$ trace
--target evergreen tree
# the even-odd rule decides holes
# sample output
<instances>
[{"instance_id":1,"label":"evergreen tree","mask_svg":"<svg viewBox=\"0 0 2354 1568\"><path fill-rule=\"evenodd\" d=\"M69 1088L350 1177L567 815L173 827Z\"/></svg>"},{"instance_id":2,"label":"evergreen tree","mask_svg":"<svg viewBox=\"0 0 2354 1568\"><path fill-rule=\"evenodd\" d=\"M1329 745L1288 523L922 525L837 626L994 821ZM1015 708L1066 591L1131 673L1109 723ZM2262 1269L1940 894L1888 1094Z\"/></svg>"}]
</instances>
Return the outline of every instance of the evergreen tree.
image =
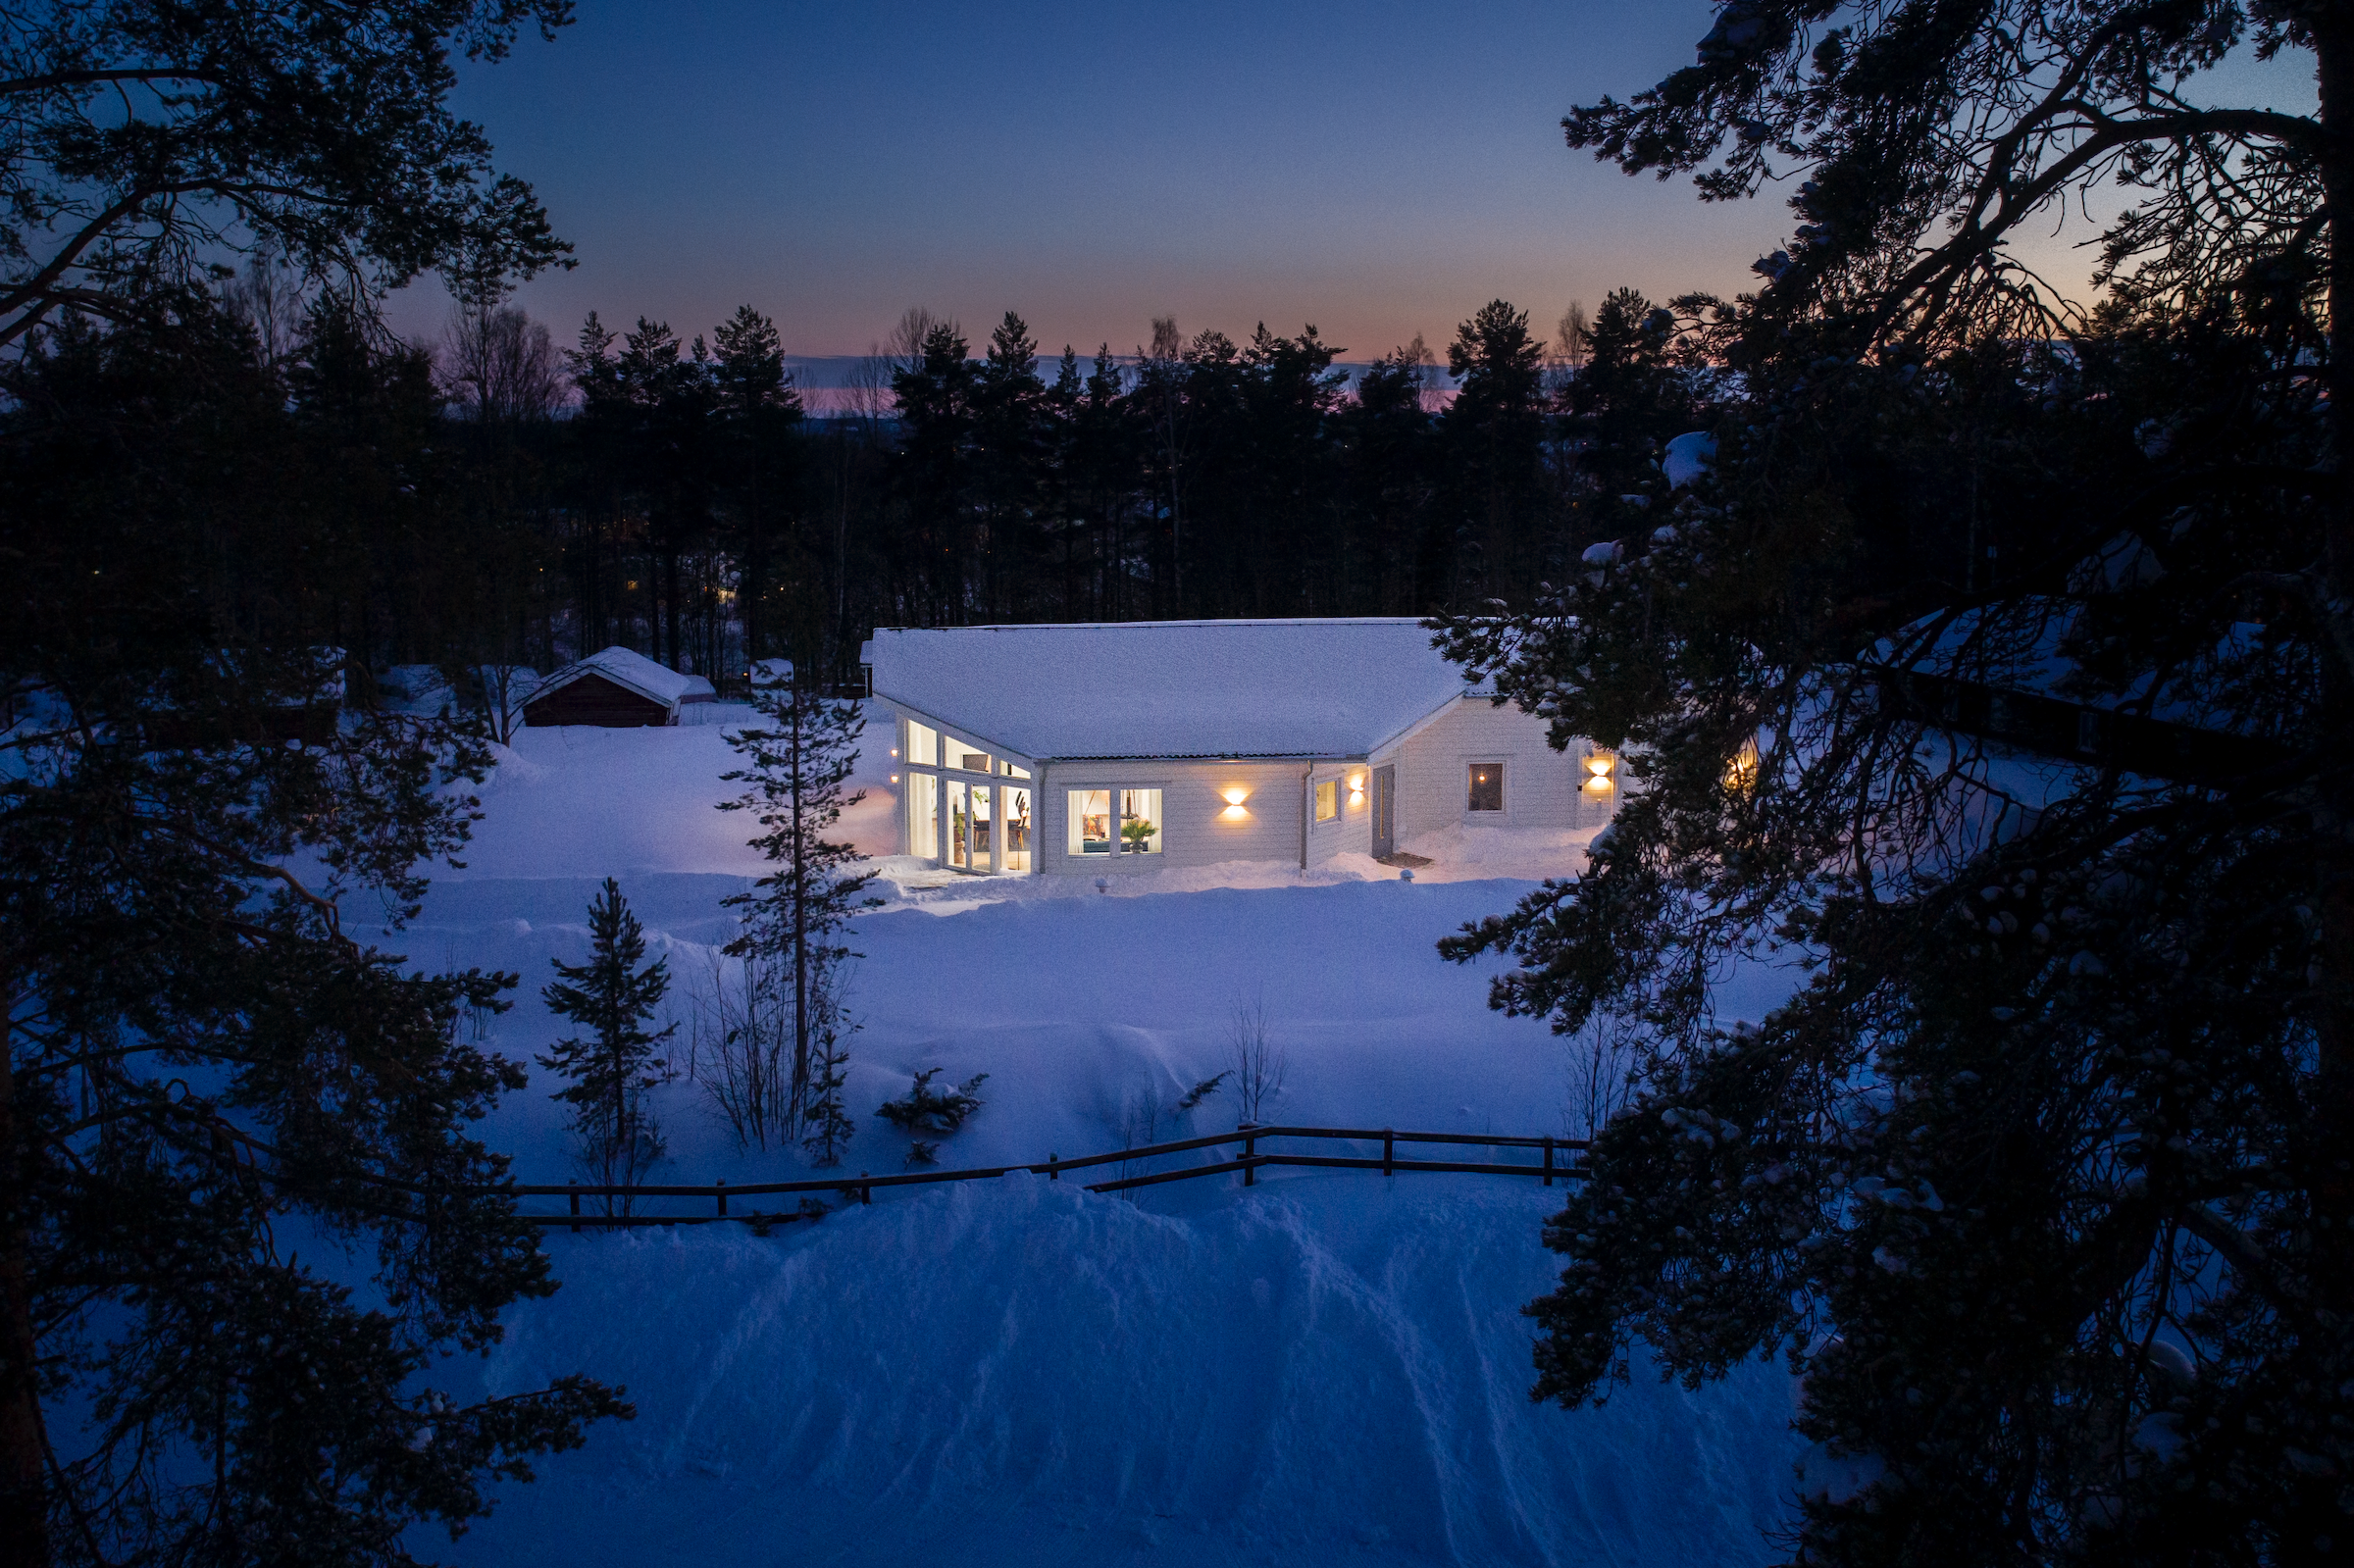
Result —
<instances>
[{"instance_id":1,"label":"evergreen tree","mask_svg":"<svg viewBox=\"0 0 2354 1568\"><path fill-rule=\"evenodd\" d=\"M581 966L550 960L559 979L543 986L541 996L551 1011L588 1031L559 1039L538 1064L572 1081L552 1096L571 1105L586 1162L603 1185L635 1185L661 1156L665 1146L658 1125L644 1103L647 1091L669 1080L669 1063L657 1051L676 1031L675 1023L655 1032L646 1028L667 993L670 980L666 958L639 968L645 952L644 931L611 877L589 907L591 958ZM607 1213L628 1213L628 1201L607 1197Z\"/></svg>"},{"instance_id":2,"label":"evergreen tree","mask_svg":"<svg viewBox=\"0 0 2354 1568\"><path fill-rule=\"evenodd\" d=\"M1586 358L1575 376L1565 379L1561 397L1569 436L1579 445L1579 467L1593 496L1585 517L1587 539L1609 537L1634 525L1623 496L1651 498L1662 490L1658 462L1666 440L1695 428L1707 418L1693 368L1680 363L1687 341L1673 313L1632 288L1612 289L1582 333Z\"/></svg>"},{"instance_id":3,"label":"evergreen tree","mask_svg":"<svg viewBox=\"0 0 2354 1568\"><path fill-rule=\"evenodd\" d=\"M881 900L860 897L874 874L844 874L858 856L852 846L823 836L864 795L845 789L865 722L857 702L829 700L810 678L786 661L773 661L756 675L753 700L768 726L737 732L730 738L749 764L722 777L746 785L743 794L719 809L752 811L763 832L750 840L778 869L727 903L745 910L745 930L727 949L732 955L757 960L756 973L790 979L793 1049L789 1119L824 1163L832 1163L851 1129L840 1098L850 1025L844 1012L845 961L857 955L843 941L855 909L878 906Z\"/></svg>"},{"instance_id":4,"label":"evergreen tree","mask_svg":"<svg viewBox=\"0 0 2354 1568\"><path fill-rule=\"evenodd\" d=\"M347 909L413 913L425 886L418 865L461 853L487 755L476 731L362 711L334 720L323 703L341 670L329 650L350 539L333 531L368 510L333 492L335 465L306 458L284 383L245 328L197 293L160 296L108 331L69 318L0 369L7 464L0 467L1 687L10 724L0 738L0 971L8 1002L8 1064L0 1079L0 1538L15 1563L398 1562L412 1524L481 1515L493 1477L528 1477L530 1456L578 1444L588 1421L625 1410L611 1391L578 1378L470 1405L430 1385L445 1356L494 1345L505 1307L556 1289L532 1228L515 1214L505 1161L474 1138L472 1125L524 1080L520 1067L468 1041L460 1020L499 1003L514 977L475 970L426 975L344 928ZM317 1236L352 1260L323 1271Z\"/></svg>"},{"instance_id":5,"label":"evergreen tree","mask_svg":"<svg viewBox=\"0 0 2354 1568\"><path fill-rule=\"evenodd\" d=\"M1569 135L1633 169L1700 167L1711 196L1799 171L1797 243L1762 261L1756 297L1677 306L1691 351L1739 372L1712 480L1591 553L1579 582L1534 614L1449 625L1450 648L1557 729L1628 746L1637 784L1586 871L1446 943L1451 956L1510 952L1494 1001L1568 1030L1615 1019L1641 1040L1631 1100L1596 1136L1587 1180L1544 1233L1567 1266L1536 1315L1540 1395L1596 1399L1649 1354L1689 1382L1778 1351L1806 1376L1800 1428L1815 1441L1797 1559L1822 1563L2339 1562L2354 1540L2354 683L2340 360L2327 329L2348 302L2333 219L2354 173L2338 113L2354 83L2354 33L2342 7L1827 5L1756 1L1723 7L1696 64L1632 101L1577 111ZM2110 236L2111 298L2085 317L2059 308L2008 249L2012 234L2114 172L2138 199ZM2209 104L2230 79L2211 73L2251 35L2259 52L2309 53L2322 77L2320 118ZM1726 958L1777 950L1803 984L1760 1021L1714 1018L1709 983Z\"/></svg>"},{"instance_id":6,"label":"evergreen tree","mask_svg":"<svg viewBox=\"0 0 2354 1568\"><path fill-rule=\"evenodd\" d=\"M1355 400L1336 415L1345 498L1344 526L1340 531L1353 607L1373 614L1431 613L1443 609L1452 569L1453 529L1433 513L1435 481L1430 419L1424 400L1433 374L1429 352L1419 337L1376 360L1357 379Z\"/></svg>"},{"instance_id":7,"label":"evergreen tree","mask_svg":"<svg viewBox=\"0 0 2354 1568\"><path fill-rule=\"evenodd\" d=\"M500 60L526 24L549 38L572 19L566 0L374 0L360 5L223 3L195 11L162 0L119 0L119 4L47 6L12 20L8 78L0 81L8 150L0 177L0 347L14 344L66 309L117 323L137 317L145 299L192 285L223 250L247 245L281 258L350 300L372 299L435 267L524 276L570 261L527 183L495 173L482 128L449 112L453 43L472 60Z\"/></svg>"},{"instance_id":8,"label":"evergreen tree","mask_svg":"<svg viewBox=\"0 0 2354 1568\"><path fill-rule=\"evenodd\" d=\"M1040 518L1048 458L1047 390L1036 372L1036 344L1019 315L1009 311L995 330L972 382L974 481L981 618L995 621L1016 612L1012 596L1032 582L1043 557Z\"/></svg>"},{"instance_id":9,"label":"evergreen tree","mask_svg":"<svg viewBox=\"0 0 2354 1568\"><path fill-rule=\"evenodd\" d=\"M977 552L972 524L972 450L974 368L966 357L968 342L951 323L930 327L912 363L896 370L892 378L903 433L893 462L896 495L903 508L918 580L912 586L922 597L916 624L961 624L969 620L974 601Z\"/></svg>"},{"instance_id":10,"label":"evergreen tree","mask_svg":"<svg viewBox=\"0 0 2354 1568\"><path fill-rule=\"evenodd\" d=\"M786 514L793 489L792 431L802 416L800 399L786 369L781 338L773 322L747 304L714 331L712 371L723 445L731 460L740 564L738 586L746 660L754 663L767 656L770 628L769 606L776 588L780 546L788 544ZM811 606L802 605L798 617L788 611L788 624L804 620ZM811 574L805 568L786 579L805 581Z\"/></svg>"},{"instance_id":11,"label":"evergreen tree","mask_svg":"<svg viewBox=\"0 0 2354 1568\"><path fill-rule=\"evenodd\" d=\"M1458 380L1458 393L1439 427L1450 463L1450 504L1476 565L1463 588L1468 597L1525 601L1538 580L1544 524L1540 459L1546 425L1541 344L1529 333L1527 313L1496 299L1461 324L1448 353L1449 371Z\"/></svg>"}]
</instances>

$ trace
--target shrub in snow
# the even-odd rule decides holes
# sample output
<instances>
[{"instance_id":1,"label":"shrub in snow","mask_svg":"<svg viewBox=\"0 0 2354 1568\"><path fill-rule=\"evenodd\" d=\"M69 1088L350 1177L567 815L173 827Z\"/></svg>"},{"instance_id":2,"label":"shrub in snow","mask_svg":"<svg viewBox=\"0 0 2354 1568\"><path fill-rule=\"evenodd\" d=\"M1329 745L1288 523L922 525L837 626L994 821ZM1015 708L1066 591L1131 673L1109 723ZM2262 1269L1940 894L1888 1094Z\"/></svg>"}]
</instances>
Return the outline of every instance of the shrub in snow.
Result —
<instances>
[{"instance_id":1,"label":"shrub in snow","mask_svg":"<svg viewBox=\"0 0 2354 1568\"><path fill-rule=\"evenodd\" d=\"M1233 1076L1235 1069L1229 1068L1208 1079L1197 1082L1177 1103L1176 1109L1179 1114L1190 1114L1208 1098L1218 1092L1229 1078Z\"/></svg>"},{"instance_id":2,"label":"shrub in snow","mask_svg":"<svg viewBox=\"0 0 2354 1568\"><path fill-rule=\"evenodd\" d=\"M946 1137L961 1129L967 1119L985 1103L976 1092L989 1074L976 1074L959 1086L936 1089L931 1085L942 1069L934 1068L916 1072L907 1094L879 1106L876 1115L909 1135L931 1133ZM915 1138L908 1158L910 1163L935 1163L939 1140L928 1140Z\"/></svg>"},{"instance_id":3,"label":"shrub in snow","mask_svg":"<svg viewBox=\"0 0 2354 1568\"><path fill-rule=\"evenodd\" d=\"M1230 1071L1239 1103L1240 1121L1245 1126L1259 1124L1265 1103L1281 1093L1287 1067L1287 1056L1282 1046L1270 1039L1263 999L1236 1000L1227 1019Z\"/></svg>"}]
</instances>

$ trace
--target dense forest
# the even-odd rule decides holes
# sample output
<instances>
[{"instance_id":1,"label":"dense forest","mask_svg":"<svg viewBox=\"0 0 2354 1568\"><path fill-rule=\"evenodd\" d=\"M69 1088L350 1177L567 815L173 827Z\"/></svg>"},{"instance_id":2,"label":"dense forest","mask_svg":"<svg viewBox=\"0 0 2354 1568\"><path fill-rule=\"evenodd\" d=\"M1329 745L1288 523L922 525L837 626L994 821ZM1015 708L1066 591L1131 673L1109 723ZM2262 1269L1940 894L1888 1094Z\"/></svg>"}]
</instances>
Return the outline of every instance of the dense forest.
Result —
<instances>
[{"instance_id":1,"label":"dense forest","mask_svg":"<svg viewBox=\"0 0 2354 1568\"><path fill-rule=\"evenodd\" d=\"M436 339L405 343L333 298L306 294L267 257L215 291L180 295L126 329L63 320L8 368L8 424L19 444L80 465L85 431L104 429L158 463L173 446L126 430L120 409L182 430L194 419L240 463L192 463L170 483L216 492L215 595L250 635L346 648L355 702L388 666L553 665L615 641L727 683L751 658L790 653L846 680L873 626L1199 617L1430 614L1497 600L1523 606L1620 513L1660 487L1660 444L1700 418L1704 381L1674 363L1670 315L1627 289L1539 334L1526 313L1499 300L1463 322L1441 363L1418 339L1352 372L1317 332L1184 335L1165 318L1135 353L1047 356L1010 311L978 348L957 326L912 309L868 360L844 408L805 412L774 322L750 306L692 338L643 318L620 331L590 314L570 349L512 303L460 307ZM262 472L283 515L335 518L328 559L313 545L281 589L273 525L252 506Z\"/></svg>"}]
</instances>

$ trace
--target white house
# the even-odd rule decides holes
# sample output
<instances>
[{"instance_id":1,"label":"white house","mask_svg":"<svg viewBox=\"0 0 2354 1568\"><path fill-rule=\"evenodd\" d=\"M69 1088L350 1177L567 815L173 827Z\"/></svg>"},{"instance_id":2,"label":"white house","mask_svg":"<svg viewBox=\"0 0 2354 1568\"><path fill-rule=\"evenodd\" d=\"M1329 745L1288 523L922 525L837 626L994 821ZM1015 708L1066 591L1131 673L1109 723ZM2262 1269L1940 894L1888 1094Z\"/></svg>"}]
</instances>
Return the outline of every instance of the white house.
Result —
<instances>
[{"instance_id":1,"label":"white house","mask_svg":"<svg viewBox=\"0 0 2354 1568\"><path fill-rule=\"evenodd\" d=\"M1346 851L1392 857L1401 843L1446 825L1578 829L1606 822L1614 804L1611 757L1587 745L1553 751L1542 720L1494 702L1431 646L1431 633L1412 618L1094 624L879 630L862 652L876 699L895 712L899 852L971 872L1113 873L1255 858L1312 867Z\"/></svg>"}]
</instances>

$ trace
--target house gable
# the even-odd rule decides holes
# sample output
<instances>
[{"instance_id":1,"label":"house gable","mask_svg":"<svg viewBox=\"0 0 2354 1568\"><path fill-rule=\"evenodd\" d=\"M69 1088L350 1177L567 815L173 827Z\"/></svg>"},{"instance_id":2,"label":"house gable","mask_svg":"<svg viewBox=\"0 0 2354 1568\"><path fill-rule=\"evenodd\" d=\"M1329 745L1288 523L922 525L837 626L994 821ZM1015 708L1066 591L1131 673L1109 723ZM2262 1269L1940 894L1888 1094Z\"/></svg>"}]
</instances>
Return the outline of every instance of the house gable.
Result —
<instances>
[{"instance_id":1,"label":"house gable","mask_svg":"<svg viewBox=\"0 0 2354 1568\"><path fill-rule=\"evenodd\" d=\"M573 725L610 728L664 727L674 722L671 707L628 688L590 670L539 691L524 708L526 723L534 728Z\"/></svg>"}]
</instances>

